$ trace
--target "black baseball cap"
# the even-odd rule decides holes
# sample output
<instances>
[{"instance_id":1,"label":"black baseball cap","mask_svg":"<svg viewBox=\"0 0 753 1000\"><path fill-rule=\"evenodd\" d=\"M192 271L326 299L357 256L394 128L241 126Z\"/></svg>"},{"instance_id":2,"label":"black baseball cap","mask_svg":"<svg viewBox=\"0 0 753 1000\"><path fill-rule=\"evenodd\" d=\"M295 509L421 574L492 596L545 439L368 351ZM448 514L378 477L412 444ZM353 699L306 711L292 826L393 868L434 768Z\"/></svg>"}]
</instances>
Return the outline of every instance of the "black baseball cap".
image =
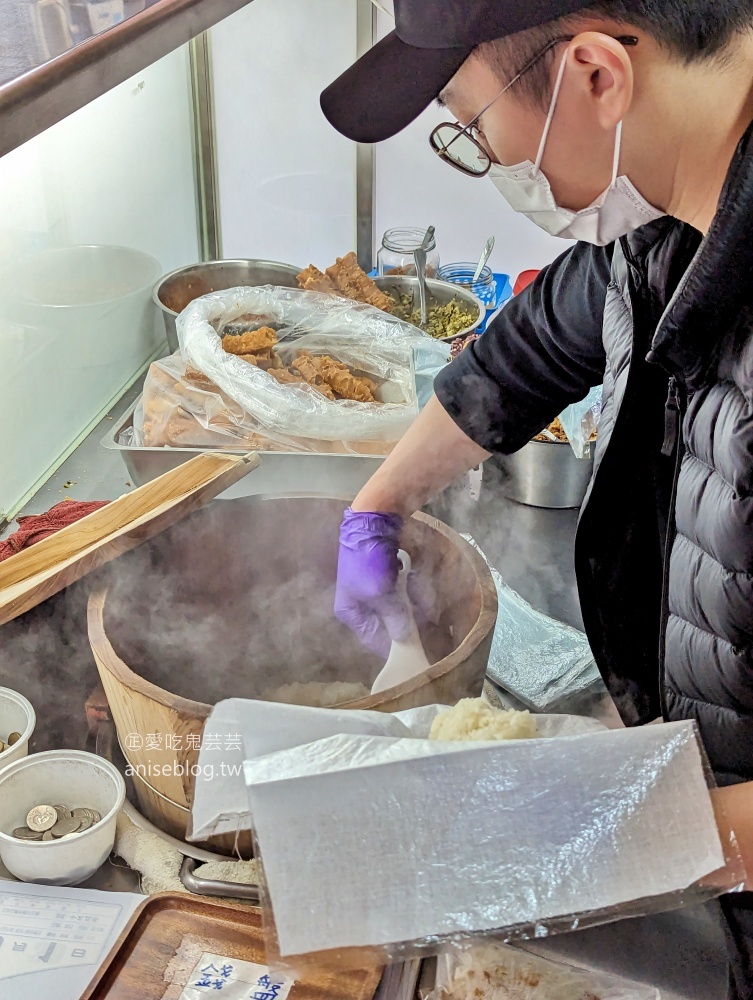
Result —
<instances>
[{"instance_id":1,"label":"black baseball cap","mask_svg":"<svg viewBox=\"0 0 753 1000\"><path fill-rule=\"evenodd\" d=\"M389 138L407 126L435 99L478 44L538 26L591 5L595 0L394 0L396 29L373 47L321 94L321 106L326 118L343 135L358 142L373 143Z\"/></svg>"}]
</instances>

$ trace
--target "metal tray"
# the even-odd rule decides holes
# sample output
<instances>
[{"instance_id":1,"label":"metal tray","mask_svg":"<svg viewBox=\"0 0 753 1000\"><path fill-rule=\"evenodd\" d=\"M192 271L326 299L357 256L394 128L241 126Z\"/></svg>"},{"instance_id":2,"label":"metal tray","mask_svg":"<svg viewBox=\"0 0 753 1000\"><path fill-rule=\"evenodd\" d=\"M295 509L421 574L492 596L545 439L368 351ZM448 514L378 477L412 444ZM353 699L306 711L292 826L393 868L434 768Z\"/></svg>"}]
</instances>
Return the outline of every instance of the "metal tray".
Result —
<instances>
[{"instance_id":1,"label":"metal tray","mask_svg":"<svg viewBox=\"0 0 753 1000\"><path fill-rule=\"evenodd\" d=\"M382 457L309 453L259 452L260 462L259 468L219 496L224 499L254 495L297 492L336 495L352 499L384 461ZM120 453L134 486L141 486L186 462L198 454L213 450L205 448L156 448L122 445L117 442L120 434L132 425L138 398L101 441L103 448ZM231 454L246 454L245 449L226 449Z\"/></svg>"}]
</instances>

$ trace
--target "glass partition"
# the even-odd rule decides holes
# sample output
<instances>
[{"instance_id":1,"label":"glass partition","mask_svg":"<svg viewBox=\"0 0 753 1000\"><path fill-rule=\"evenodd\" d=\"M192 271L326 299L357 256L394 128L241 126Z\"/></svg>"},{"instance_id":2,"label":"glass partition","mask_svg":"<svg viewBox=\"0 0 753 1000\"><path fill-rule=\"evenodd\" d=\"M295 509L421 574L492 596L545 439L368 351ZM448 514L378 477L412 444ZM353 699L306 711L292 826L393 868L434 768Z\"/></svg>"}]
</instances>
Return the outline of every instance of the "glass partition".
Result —
<instances>
[{"instance_id":1,"label":"glass partition","mask_svg":"<svg viewBox=\"0 0 753 1000\"><path fill-rule=\"evenodd\" d=\"M0 421L4 430L0 463L0 520L13 515L153 358L164 352L164 328L151 300L152 287L161 274L199 258L188 53L185 46L0 159Z\"/></svg>"}]
</instances>

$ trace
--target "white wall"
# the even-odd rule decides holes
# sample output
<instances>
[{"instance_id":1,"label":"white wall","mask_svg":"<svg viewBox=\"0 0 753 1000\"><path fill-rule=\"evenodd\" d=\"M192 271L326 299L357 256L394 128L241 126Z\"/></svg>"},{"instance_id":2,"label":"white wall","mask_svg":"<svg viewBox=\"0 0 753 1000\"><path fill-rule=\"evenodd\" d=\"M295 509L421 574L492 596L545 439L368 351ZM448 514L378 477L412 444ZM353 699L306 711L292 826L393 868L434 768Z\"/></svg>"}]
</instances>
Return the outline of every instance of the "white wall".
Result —
<instances>
[{"instance_id":1,"label":"white wall","mask_svg":"<svg viewBox=\"0 0 753 1000\"><path fill-rule=\"evenodd\" d=\"M319 93L356 58L356 6L354 0L257 0L212 29L212 44L222 231L224 256L274 259L304 267L311 262L322 268L355 246L355 147L329 126L319 108Z\"/></svg>"},{"instance_id":2,"label":"white wall","mask_svg":"<svg viewBox=\"0 0 753 1000\"><path fill-rule=\"evenodd\" d=\"M9 514L54 468L64 454L111 403L161 344L164 334L148 306L149 295L145 289L126 316L118 301L103 302L82 312L50 303L91 297L92 268L88 266L66 280L62 288L52 289L53 281L35 279L41 252L85 244L103 244L136 249L156 259L157 274L197 259L198 253L187 52L182 48L0 159L0 424L4 443L0 452L0 513ZM103 299L120 295L127 268L118 264L101 289ZM136 284L151 280L151 267L146 265Z\"/></svg>"},{"instance_id":3,"label":"white wall","mask_svg":"<svg viewBox=\"0 0 753 1000\"><path fill-rule=\"evenodd\" d=\"M319 106L319 93L356 58L356 0L256 0L212 30L212 38L223 246L224 256L272 258L303 266L312 262L323 268L355 245L355 145L338 134L324 119ZM376 250L386 229L395 226L436 226L439 249L444 262L478 258L488 235L497 238L492 265L515 276L523 269L543 266L566 248L564 242L552 239L512 212L488 180L467 179L439 161L428 146L428 134L443 114L434 106L403 133L376 147ZM380 36L394 25L389 17L379 14Z\"/></svg>"},{"instance_id":4,"label":"white wall","mask_svg":"<svg viewBox=\"0 0 753 1000\"><path fill-rule=\"evenodd\" d=\"M413 226L424 228L431 224L436 226L438 247L443 264L463 260L477 260L488 237L495 236L495 248L491 259L492 269L516 276L523 270L542 267L564 251L569 244L565 241L548 236L526 219L513 212L488 179L470 179L440 161L430 148L428 138L435 125L448 118L448 111L433 105L418 120L392 139L378 145L376 155L376 231L377 247L385 230L393 226ZM394 21L380 13L378 20L379 38L394 28Z\"/></svg>"}]
</instances>

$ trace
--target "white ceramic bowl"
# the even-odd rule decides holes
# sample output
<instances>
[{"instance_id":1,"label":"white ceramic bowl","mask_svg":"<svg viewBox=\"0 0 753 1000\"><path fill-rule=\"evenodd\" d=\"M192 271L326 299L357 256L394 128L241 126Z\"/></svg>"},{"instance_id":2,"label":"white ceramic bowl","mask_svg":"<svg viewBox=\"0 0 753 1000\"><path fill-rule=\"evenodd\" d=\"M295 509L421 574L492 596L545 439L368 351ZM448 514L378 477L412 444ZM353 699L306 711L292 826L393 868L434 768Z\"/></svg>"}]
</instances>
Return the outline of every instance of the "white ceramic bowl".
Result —
<instances>
[{"instance_id":1,"label":"white ceramic bowl","mask_svg":"<svg viewBox=\"0 0 753 1000\"><path fill-rule=\"evenodd\" d=\"M0 753L0 770L11 763L28 755L28 745L36 724L36 715L31 703L23 696L8 688L0 687L0 740L5 741L11 733L16 732L21 733L21 738L17 743Z\"/></svg>"},{"instance_id":2,"label":"white ceramic bowl","mask_svg":"<svg viewBox=\"0 0 753 1000\"><path fill-rule=\"evenodd\" d=\"M0 771L0 858L11 873L22 881L56 885L76 885L90 877L107 859L114 845L117 816L125 800L125 781L115 766L98 756L81 751L54 750L31 755L15 762ZM99 811L103 820L77 836L53 841L21 841L12 837L12 830L24 825L29 809L40 804L60 804L70 807L89 807Z\"/></svg>"}]
</instances>

